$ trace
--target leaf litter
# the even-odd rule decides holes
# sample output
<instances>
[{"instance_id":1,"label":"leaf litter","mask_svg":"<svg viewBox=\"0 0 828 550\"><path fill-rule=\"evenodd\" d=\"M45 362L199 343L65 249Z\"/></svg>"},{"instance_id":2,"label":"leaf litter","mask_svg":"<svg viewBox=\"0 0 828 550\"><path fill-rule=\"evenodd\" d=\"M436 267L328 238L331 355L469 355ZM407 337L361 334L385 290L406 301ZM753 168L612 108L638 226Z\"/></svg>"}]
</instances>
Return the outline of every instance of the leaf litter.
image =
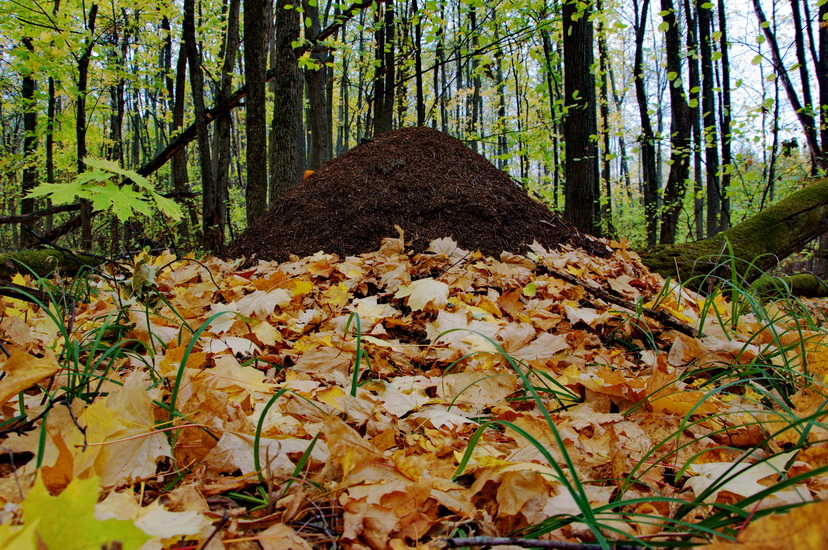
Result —
<instances>
[{"instance_id":1,"label":"leaf litter","mask_svg":"<svg viewBox=\"0 0 828 550\"><path fill-rule=\"evenodd\" d=\"M801 327L789 314L772 321L741 311L720 295L708 299L651 274L624 243L607 243L613 253L601 258L566 244L553 252L536 243L523 255L506 252L494 257L463 249L449 238L435 239L424 252L411 251L400 228L398 238L385 238L379 250L345 257L326 253L243 266L240 261L139 255L128 281L92 277L89 298L61 319L55 310L4 297L0 336L9 356L1 362L6 461L0 483L4 520L0 537L29 544L48 539L64 508L41 511L38 526L26 521L34 489L42 500L94 479L105 499L95 505L95 517L131 521L151 539L144 548L259 544L263 549L313 547L380 548L439 547L443 538L466 534L501 536L532 534L551 540L576 542L637 537L638 541L693 540L687 527L743 500L756 498L748 513L823 499L827 491L823 377L828 374L825 334ZM770 370L788 364L799 388L786 399L778 388L762 389L762 378L726 374L751 363ZM667 329L650 310L667 314L696 333ZM120 342L106 342L108 324L128 330ZM73 364L64 360L72 346L86 349ZM585 522L585 504L600 525L598 533ZM670 520L687 504L694 504L677 525ZM72 331L63 338L53 318ZM791 480L777 490L765 491L781 479Z\"/></svg>"},{"instance_id":2,"label":"leaf litter","mask_svg":"<svg viewBox=\"0 0 828 550\"><path fill-rule=\"evenodd\" d=\"M428 128L406 128L378 136L330 162L287 193L277 206L235 240L224 259L139 255L129 269L90 278L84 303L41 306L3 297L0 340L8 354L0 363L5 458L0 485L0 545L32 548L69 537L66 530L98 520L77 542L86 548L116 542L123 547L168 548L431 548L472 535L488 537L537 537L569 543L633 540L640 545L704 543L713 529L756 549L762 529L785 541L783 524L764 514L825 497L824 380L828 370L824 333L774 305L748 311L739 295L703 297L649 273L625 243L602 241L579 233L460 141ZM802 525L802 549L828 531L807 506L789 515ZM712 540L711 549L736 545L726 537ZM139 528L119 536L116 520ZM20 275L14 283L36 286Z\"/></svg>"}]
</instances>

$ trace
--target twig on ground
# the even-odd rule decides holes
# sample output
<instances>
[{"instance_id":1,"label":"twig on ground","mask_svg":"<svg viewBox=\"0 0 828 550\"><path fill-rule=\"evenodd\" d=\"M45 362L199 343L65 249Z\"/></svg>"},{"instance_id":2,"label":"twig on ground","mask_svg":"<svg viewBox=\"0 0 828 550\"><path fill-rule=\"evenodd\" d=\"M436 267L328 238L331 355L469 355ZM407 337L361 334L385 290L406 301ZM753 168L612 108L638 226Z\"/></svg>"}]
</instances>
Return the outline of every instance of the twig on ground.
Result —
<instances>
[{"instance_id":1,"label":"twig on ground","mask_svg":"<svg viewBox=\"0 0 828 550\"><path fill-rule=\"evenodd\" d=\"M441 546L445 548L474 547L515 546L529 548L547 548L563 550L598 550L602 548L600 545L588 543L576 543L561 541L553 541L504 537L493 537L479 536L477 537L449 538L442 539ZM642 547L631 545L614 546L614 550L638 550Z\"/></svg>"}]
</instances>

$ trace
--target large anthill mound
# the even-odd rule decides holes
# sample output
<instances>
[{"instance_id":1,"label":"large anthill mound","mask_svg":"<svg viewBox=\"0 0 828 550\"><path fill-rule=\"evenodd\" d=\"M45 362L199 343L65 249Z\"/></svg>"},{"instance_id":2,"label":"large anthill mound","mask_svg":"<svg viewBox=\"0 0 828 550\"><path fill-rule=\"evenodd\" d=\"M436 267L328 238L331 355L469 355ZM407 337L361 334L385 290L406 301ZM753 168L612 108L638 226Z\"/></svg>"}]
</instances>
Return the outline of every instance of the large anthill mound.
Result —
<instances>
[{"instance_id":1,"label":"large anthill mound","mask_svg":"<svg viewBox=\"0 0 828 550\"><path fill-rule=\"evenodd\" d=\"M228 247L226 256L285 261L291 254L306 256L321 250L346 256L377 250L385 237L397 237L396 224L404 229L406 242L413 250L423 251L434 238L452 237L461 247L497 257L502 251L521 252L535 240L550 249L567 242L593 254L605 256L609 250L600 242L582 234L532 198L506 174L458 140L435 130L421 127L402 129L386 133L356 147L330 162L285 194L276 206L259 219Z\"/></svg>"}]
</instances>

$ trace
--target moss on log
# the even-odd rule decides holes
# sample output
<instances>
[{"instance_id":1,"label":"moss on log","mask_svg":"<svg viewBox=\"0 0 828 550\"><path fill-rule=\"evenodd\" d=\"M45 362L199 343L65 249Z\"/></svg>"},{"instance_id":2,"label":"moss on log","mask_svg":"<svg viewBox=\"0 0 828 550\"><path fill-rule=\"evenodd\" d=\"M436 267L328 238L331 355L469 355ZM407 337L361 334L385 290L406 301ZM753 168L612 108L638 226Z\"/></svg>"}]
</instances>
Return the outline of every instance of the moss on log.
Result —
<instances>
[{"instance_id":1,"label":"moss on log","mask_svg":"<svg viewBox=\"0 0 828 550\"><path fill-rule=\"evenodd\" d=\"M807 243L828 230L828 178L817 180L783 200L714 237L689 243L674 245L659 245L651 249L638 251L644 264L654 271L697 287L701 284L704 276L712 274L718 277L728 278L735 274L745 281L753 281L772 268L783 258L802 249Z\"/></svg>"},{"instance_id":2,"label":"moss on log","mask_svg":"<svg viewBox=\"0 0 828 550\"><path fill-rule=\"evenodd\" d=\"M19 272L25 274L33 272L41 277L47 277L58 271L64 273L75 274L81 267L98 265L103 262L99 257L87 255L80 253L73 253L50 249L37 249L14 252L0 253L0 280L10 280L13 275Z\"/></svg>"},{"instance_id":3,"label":"moss on log","mask_svg":"<svg viewBox=\"0 0 828 550\"><path fill-rule=\"evenodd\" d=\"M809 273L801 273L793 275L777 277L767 276L762 276L753 283L753 288L762 294L772 294L780 291L789 292L796 296L811 298L819 298L828 297L828 283Z\"/></svg>"}]
</instances>

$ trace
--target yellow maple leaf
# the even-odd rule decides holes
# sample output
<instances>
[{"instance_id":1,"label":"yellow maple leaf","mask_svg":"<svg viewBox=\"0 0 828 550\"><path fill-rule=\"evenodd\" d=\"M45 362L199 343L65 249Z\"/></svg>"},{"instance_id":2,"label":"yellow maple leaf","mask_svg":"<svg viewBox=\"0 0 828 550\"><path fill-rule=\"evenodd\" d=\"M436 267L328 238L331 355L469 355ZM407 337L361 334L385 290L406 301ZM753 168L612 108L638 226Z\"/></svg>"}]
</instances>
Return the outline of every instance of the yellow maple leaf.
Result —
<instances>
[{"instance_id":1,"label":"yellow maple leaf","mask_svg":"<svg viewBox=\"0 0 828 550\"><path fill-rule=\"evenodd\" d=\"M0 404L4 404L16 395L41 381L54 375L59 371L60 367L53 353L48 351L41 359L25 352L17 351L10 356L0 367L4 371L9 374L0 382Z\"/></svg>"},{"instance_id":2,"label":"yellow maple leaf","mask_svg":"<svg viewBox=\"0 0 828 550\"><path fill-rule=\"evenodd\" d=\"M323 296L324 298L323 303L332 305L338 307L345 305L352 296L346 284L341 282L324 291Z\"/></svg>"},{"instance_id":3,"label":"yellow maple leaf","mask_svg":"<svg viewBox=\"0 0 828 550\"><path fill-rule=\"evenodd\" d=\"M776 514L760 518L749 525L739 534L737 542L718 541L698 548L700 550L784 550L788 549L805 550L824 550L828 537L828 500L799 507L786 514Z\"/></svg>"},{"instance_id":4,"label":"yellow maple leaf","mask_svg":"<svg viewBox=\"0 0 828 550\"><path fill-rule=\"evenodd\" d=\"M80 449L75 458L75 476L100 475L102 485L110 487L139 479L148 478L156 474L156 460L171 456L170 446L165 436L157 430L154 419L156 406L153 401L158 398L159 390L148 390L151 383L147 372L137 371L125 379L123 388L92 404L78 417L78 423L86 428L85 435L72 427L65 437L68 447Z\"/></svg>"}]
</instances>

